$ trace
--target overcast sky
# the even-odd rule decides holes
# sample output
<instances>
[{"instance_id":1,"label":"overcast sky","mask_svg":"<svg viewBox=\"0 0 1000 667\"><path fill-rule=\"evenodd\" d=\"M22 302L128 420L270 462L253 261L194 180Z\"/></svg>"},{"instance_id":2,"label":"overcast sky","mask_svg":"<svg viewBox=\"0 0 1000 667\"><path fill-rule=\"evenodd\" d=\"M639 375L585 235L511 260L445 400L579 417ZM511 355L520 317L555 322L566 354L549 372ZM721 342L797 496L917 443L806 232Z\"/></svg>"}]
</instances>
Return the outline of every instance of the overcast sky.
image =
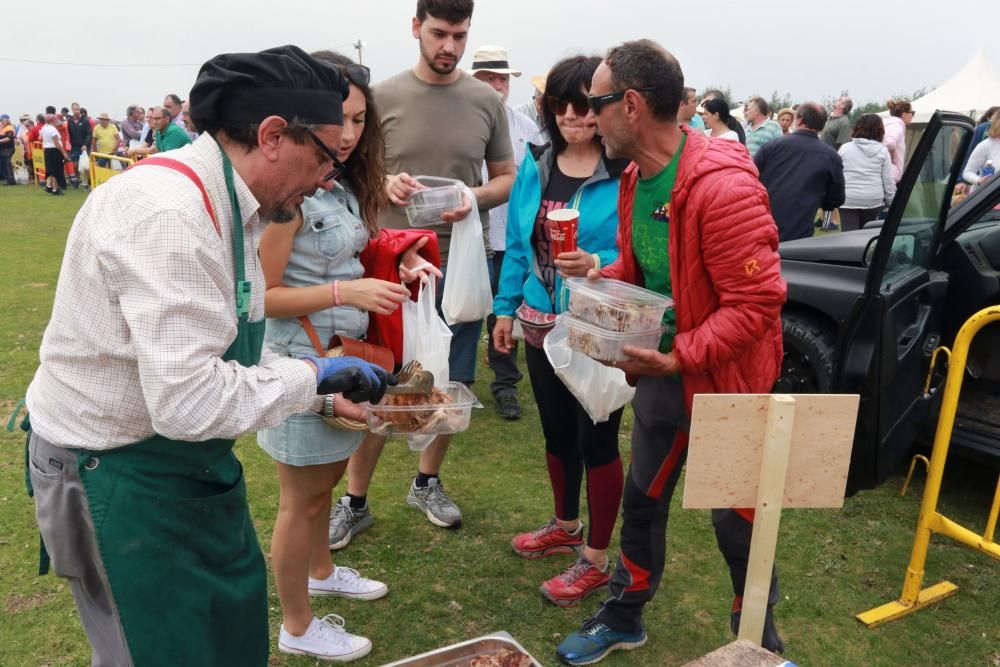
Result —
<instances>
[{"instance_id":1,"label":"overcast sky","mask_svg":"<svg viewBox=\"0 0 1000 667\"><path fill-rule=\"evenodd\" d=\"M790 93L795 100L832 98L847 88L857 102L885 99L889 96L943 83L981 48L1000 67L1000 42L996 40L1000 3L961 4L926 0L844 0L829 3L619 0L479 0L472 22L469 45L461 65L468 69L476 46L497 43L509 49L511 63L526 74L512 84L511 104L530 98L529 75L543 74L561 57L578 53L601 53L610 45L643 36L658 41L679 58L688 84L702 90L708 85L729 86L738 100L753 94ZM78 100L94 116L105 111L120 119L127 104L159 105L167 92L186 98L201 62L221 52L254 51L290 42L309 50L332 48L354 55L351 44L360 38L365 41L364 58L376 82L414 65L418 52L409 30L416 0L292 0L213 3L206 0L169 0L165 3L99 4L59 0L31 10L32 21L6 26L0 45L0 113L38 113L47 103L62 107ZM10 59L98 64L103 66L29 64Z\"/></svg>"}]
</instances>

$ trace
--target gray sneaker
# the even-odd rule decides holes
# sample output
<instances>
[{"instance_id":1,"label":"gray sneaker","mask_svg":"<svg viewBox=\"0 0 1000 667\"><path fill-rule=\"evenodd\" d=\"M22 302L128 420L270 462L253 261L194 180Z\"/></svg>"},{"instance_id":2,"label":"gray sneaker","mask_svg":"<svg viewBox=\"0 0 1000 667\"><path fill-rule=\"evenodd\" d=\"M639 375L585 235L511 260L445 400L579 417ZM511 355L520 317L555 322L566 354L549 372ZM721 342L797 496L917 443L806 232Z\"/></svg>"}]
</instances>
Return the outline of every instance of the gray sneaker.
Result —
<instances>
[{"instance_id":1,"label":"gray sneaker","mask_svg":"<svg viewBox=\"0 0 1000 667\"><path fill-rule=\"evenodd\" d=\"M370 528L374 522L374 517L367 505L361 510L353 510L349 504L349 498L344 496L332 507L329 530L329 546L332 551L346 547L354 536Z\"/></svg>"},{"instance_id":2,"label":"gray sneaker","mask_svg":"<svg viewBox=\"0 0 1000 667\"><path fill-rule=\"evenodd\" d=\"M407 498L407 504L417 508L424 512L428 520L434 525L445 528L456 528L460 526L462 521L461 510L445 493L439 479L431 478L427 487L419 488L415 486L415 481L411 485Z\"/></svg>"}]
</instances>

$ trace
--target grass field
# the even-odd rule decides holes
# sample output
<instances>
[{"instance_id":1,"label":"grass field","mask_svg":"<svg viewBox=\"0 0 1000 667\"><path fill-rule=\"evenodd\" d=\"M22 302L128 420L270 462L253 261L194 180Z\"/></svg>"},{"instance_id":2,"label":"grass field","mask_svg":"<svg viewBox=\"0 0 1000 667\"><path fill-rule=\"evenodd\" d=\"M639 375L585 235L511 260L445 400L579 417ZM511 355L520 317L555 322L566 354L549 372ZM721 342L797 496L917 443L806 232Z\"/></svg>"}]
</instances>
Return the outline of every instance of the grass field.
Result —
<instances>
[{"instance_id":1,"label":"grass field","mask_svg":"<svg viewBox=\"0 0 1000 667\"><path fill-rule=\"evenodd\" d=\"M442 474L448 489L464 510L465 526L454 532L435 528L404 502L416 460L401 441L388 444L369 497L378 520L373 528L336 556L337 562L389 583L391 594L377 602L317 601L316 614L339 613L347 619L349 630L371 637L376 649L358 665L376 665L490 632L506 629L545 665L554 664L554 646L599 604L596 595L577 608L558 609L541 599L537 585L569 563L566 556L527 562L513 555L508 544L513 533L542 524L552 512L537 412L525 382L522 386L524 419L505 423L495 415L484 370L475 389L487 408L475 414L471 430L456 439ZM843 510L790 510L783 518L778 554L783 599L776 614L787 645L786 658L801 665L924 665L1000 666L1000 563L937 538L932 544L927 567L927 584L947 579L961 586L958 597L872 632L855 621L854 614L899 596L922 491L922 473L912 491L901 499L898 479L847 500ZM57 577L36 577L38 539L31 504L23 485L23 433L0 435L0 666L89 665L89 649L67 587ZM76 191L58 199L28 187L0 188L0 284L4 285L0 323L0 399L5 418L32 378L40 339L50 312L66 234L85 194ZM727 626L731 589L722 558L717 553L707 511L682 511L678 492L673 507L664 587L647 609L648 645L637 651L608 658L604 665L679 665L732 640ZM996 472L954 462L947 474L942 504L948 514L979 531L984 523ZM246 467L252 508L263 549L267 553L277 505L277 482L273 466L249 435L238 443L238 452ZM271 589L272 665L307 665L312 661L277 654L274 644L281 613ZM622 426L622 453L627 457L629 419Z\"/></svg>"}]
</instances>

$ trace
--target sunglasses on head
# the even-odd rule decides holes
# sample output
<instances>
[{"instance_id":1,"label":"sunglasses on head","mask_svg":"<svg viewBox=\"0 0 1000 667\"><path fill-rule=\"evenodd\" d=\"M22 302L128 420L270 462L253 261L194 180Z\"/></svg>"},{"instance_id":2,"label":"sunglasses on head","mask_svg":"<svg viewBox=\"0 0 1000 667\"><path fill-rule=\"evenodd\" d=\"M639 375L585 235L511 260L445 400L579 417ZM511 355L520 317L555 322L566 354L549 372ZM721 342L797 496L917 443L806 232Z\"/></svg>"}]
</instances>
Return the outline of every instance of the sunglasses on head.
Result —
<instances>
[{"instance_id":1,"label":"sunglasses on head","mask_svg":"<svg viewBox=\"0 0 1000 667\"><path fill-rule=\"evenodd\" d=\"M308 130L309 135L320 150L329 157L332 162L333 166L332 170L324 177L324 181L328 182L334 180L346 170L346 166L339 160L335 152L330 149L312 130Z\"/></svg>"},{"instance_id":2,"label":"sunglasses on head","mask_svg":"<svg viewBox=\"0 0 1000 667\"><path fill-rule=\"evenodd\" d=\"M360 87L364 88L368 86L370 82L370 68L361 64L354 63L340 66L349 80L351 82Z\"/></svg>"},{"instance_id":3,"label":"sunglasses on head","mask_svg":"<svg viewBox=\"0 0 1000 667\"><path fill-rule=\"evenodd\" d=\"M620 91L598 96L591 96L586 99L590 109L596 115L600 114L602 109L609 104L621 101L629 90L633 90L637 92L650 92L654 91L658 88L654 86L645 86L647 87L634 88L623 91Z\"/></svg>"},{"instance_id":4,"label":"sunglasses on head","mask_svg":"<svg viewBox=\"0 0 1000 667\"><path fill-rule=\"evenodd\" d=\"M585 99L575 99L569 100L552 96L547 96L546 99L549 110L555 115L564 115L568 107L571 106L577 116L585 116L589 113L589 108Z\"/></svg>"}]
</instances>

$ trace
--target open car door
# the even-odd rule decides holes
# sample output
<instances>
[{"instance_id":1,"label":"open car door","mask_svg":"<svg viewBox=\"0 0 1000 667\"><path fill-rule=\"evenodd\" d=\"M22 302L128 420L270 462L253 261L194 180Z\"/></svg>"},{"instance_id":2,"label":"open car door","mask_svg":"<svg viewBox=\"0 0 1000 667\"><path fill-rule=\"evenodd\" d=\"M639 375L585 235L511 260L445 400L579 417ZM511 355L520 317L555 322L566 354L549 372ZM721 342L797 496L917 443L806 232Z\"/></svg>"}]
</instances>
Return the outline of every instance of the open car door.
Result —
<instances>
[{"instance_id":1,"label":"open car door","mask_svg":"<svg viewBox=\"0 0 1000 667\"><path fill-rule=\"evenodd\" d=\"M949 276L934 269L954 186L975 126L967 116L939 111L931 118L902 177L880 233L866 252L866 262L869 266L865 291L853 308L839 336L834 366L836 393L859 393L861 399L848 485L851 490L873 488L898 469L908 453L920 421L932 401L922 393L932 351L938 346Z\"/></svg>"}]
</instances>

